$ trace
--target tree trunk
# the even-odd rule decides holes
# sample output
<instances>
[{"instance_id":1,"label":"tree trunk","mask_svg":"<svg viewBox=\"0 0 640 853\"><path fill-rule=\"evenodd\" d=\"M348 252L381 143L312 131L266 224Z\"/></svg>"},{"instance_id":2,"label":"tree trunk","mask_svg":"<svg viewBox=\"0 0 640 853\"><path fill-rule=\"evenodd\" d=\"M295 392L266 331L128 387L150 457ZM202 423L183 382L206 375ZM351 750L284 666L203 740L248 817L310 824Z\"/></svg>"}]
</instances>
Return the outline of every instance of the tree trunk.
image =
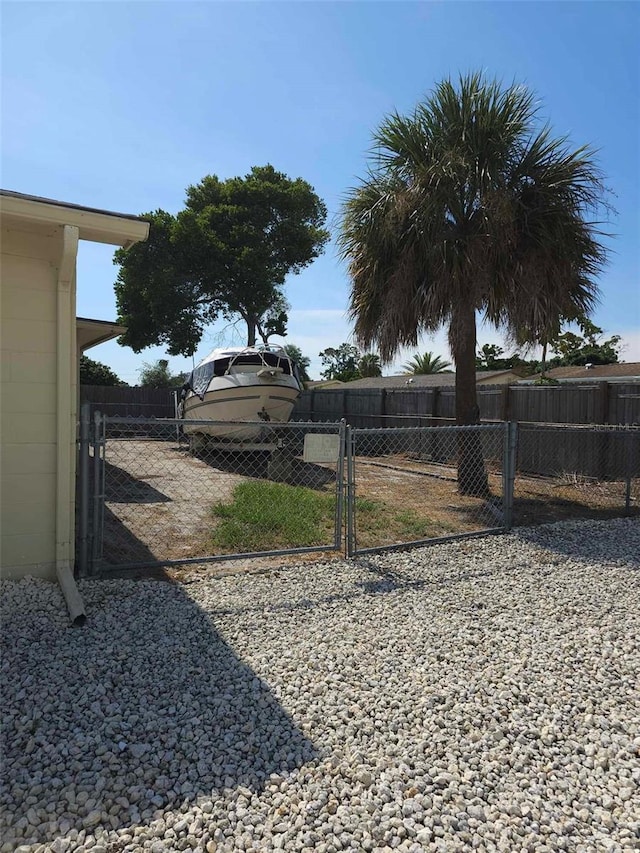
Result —
<instances>
[{"instance_id":1,"label":"tree trunk","mask_svg":"<svg viewBox=\"0 0 640 853\"><path fill-rule=\"evenodd\" d=\"M265 331L261 323L260 322L256 322L257 333L261 339L262 343L265 347L268 346L268 339L269 335Z\"/></svg>"},{"instance_id":2,"label":"tree trunk","mask_svg":"<svg viewBox=\"0 0 640 853\"><path fill-rule=\"evenodd\" d=\"M456 372L455 378L456 422L458 426L476 425L480 423L480 414L477 399L476 370L476 326L475 311L472 305L460 305L452 314L449 337L455 362ZM481 437L479 433L463 432L458 437L458 490L461 494L486 497L489 493L488 480L485 468Z\"/></svg>"},{"instance_id":3,"label":"tree trunk","mask_svg":"<svg viewBox=\"0 0 640 853\"><path fill-rule=\"evenodd\" d=\"M254 316L249 315L244 318L247 326L247 346L253 347L256 343L256 339L257 323Z\"/></svg>"}]
</instances>

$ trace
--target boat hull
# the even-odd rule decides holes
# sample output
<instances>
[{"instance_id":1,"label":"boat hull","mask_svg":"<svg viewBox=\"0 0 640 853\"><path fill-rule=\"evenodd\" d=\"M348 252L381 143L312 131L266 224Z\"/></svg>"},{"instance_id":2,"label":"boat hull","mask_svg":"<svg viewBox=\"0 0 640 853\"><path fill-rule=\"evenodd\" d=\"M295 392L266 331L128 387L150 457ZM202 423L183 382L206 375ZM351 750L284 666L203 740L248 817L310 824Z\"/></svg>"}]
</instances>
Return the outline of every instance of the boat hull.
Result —
<instances>
[{"instance_id":1,"label":"boat hull","mask_svg":"<svg viewBox=\"0 0 640 853\"><path fill-rule=\"evenodd\" d=\"M183 403L183 431L188 435L198 434L233 441L258 441L265 433L264 427L266 423L286 423L301 392L299 386L292 377L284 377L279 381L263 382L254 375L246 373L213 378L202 399L194 393L189 393ZM201 423L201 421L217 421L218 423ZM242 427L238 422L248 424Z\"/></svg>"}]
</instances>

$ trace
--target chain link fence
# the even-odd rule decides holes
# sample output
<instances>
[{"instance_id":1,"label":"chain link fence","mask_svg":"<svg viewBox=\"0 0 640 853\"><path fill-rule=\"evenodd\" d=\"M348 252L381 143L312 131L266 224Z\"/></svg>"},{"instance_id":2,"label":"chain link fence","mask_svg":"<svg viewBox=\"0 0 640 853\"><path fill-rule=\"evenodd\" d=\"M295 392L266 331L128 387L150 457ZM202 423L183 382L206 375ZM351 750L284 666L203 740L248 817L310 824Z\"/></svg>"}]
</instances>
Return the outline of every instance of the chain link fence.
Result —
<instances>
[{"instance_id":1,"label":"chain link fence","mask_svg":"<svg viewBox=\"0 0 640 853\"><path fill-rule=\"evenodd\" d=\"M224 423L225 438L219 436L221 423L199 421L198 433L187 434L182 420L104 417L96 412L91 422L85 406L80 428L77 562L82 575L113 568L194 563L248 557L342 550L348 556L509 529L512 524L529 525L578 518L602 518L640 512L640 428L497 423L466 427L438 426L354 428L344 423L231 424Z\"/></svg>"},{"instance_id":2,"label":"chain link fence","mask_svg":"<svg viewBox=\"0 0 640 853\"><path fill-rule=\"evenodd\" d=\"M574 518L600 518L640 512L640 426L596 426L519 424L515 463L514 522L519 525L536 524Z\"/></svg>"},{"instance_id":3,"label":"chain link fence","mask_svg":"<svg viewBox=\"0 0 640 853\"><path fill-rule=\"evenodd\" d=\"M348 503L348 552L354 554L417 545L431 541L503 530L509 528L513 475L511 464L514 435L513 425L497 424L463 427L435 427L356 429L350 431L348 466L351 499Z\"/></svg>"},{"instance_id":4,"label":"chain link fence","mask_svg":"<svg viewBox=\"0 0 640 853\"><path fill-rule=\"evenodd\" d=\"M200 420L197 433L185 434L183 421L118 418L96 415L90 439L85 425L81 426L80 475L79 564L83 573L99 570L212 561L243 557L338 550L342 545L344 424L260 423L248 442L207 435L204 430L219 433L223 426L227 436L246 434L246 425Z\"/></svg>"}]
</instances>

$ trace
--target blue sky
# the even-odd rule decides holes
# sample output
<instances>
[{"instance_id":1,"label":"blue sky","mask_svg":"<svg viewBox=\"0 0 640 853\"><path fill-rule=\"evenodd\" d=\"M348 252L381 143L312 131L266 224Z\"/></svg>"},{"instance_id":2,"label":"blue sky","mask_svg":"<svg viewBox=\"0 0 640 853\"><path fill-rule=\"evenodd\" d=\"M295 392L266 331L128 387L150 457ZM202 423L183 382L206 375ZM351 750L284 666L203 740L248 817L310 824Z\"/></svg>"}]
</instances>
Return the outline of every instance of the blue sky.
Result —
<instances>
[{"instance_id":1,"label":"blue sky","mask_svg":"<svg viewBox=\"0 0 640 853\"><path fill-rule=\"evenodd\" d=\"M327 203L333 224L344 193L364 172L372 131L391 110L408 111L443 77L479 68L506 81L526 82L540 97L541 113L558 135L568 134L576 146L587 142L600 149L600 161L618 213L607 226L615 233L610 264L600 280L602 299L593 319L609 333L621 334L626 344L623 360L640 360L640 6L635 2L506 3L152 2L5 2L2 6L2 187L132 214L161 207L175 213L183 204L185 187L212 172L224 179L268 162L293 177L305 177ZM324 256L286 285L292 307L288 339L312 358L312 375L319 376L319 351L348 339L351 331L346 315L349 287L346 272L331 244ZM78 314L103 319L115 318L113 250L84 242L79 255ZM138 355L112 341L88 353L111 366L124 380L135 384L140 366L165 354L155 347ZM240 331L219 326L207 331L195 360L217 345L243 342ZM447 355L445 333L423 340L420 349ZM494 330L480 329L478 344L502 340ZM175 371L190 367L191 360L173 358L170 363Z\"/></svg>"}]
</instances>

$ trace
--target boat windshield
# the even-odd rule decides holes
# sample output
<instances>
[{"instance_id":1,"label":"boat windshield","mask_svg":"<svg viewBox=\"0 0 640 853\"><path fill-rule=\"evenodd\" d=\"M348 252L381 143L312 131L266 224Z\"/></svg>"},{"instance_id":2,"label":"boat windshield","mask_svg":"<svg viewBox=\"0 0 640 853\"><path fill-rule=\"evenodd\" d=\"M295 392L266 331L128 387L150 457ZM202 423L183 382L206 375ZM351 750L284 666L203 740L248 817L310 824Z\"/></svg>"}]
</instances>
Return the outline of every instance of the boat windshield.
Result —
<instances>
[{"instance_id":1,"label":"boat windshield","mask_svg":"<svg viewBox=\"0 0 640 853\"><path fill-rule=\"evenodd\" d=\"M272 352L268 350L250 353L229 354L197 366L192 372L184 386L184 392L191 390L202 399L212 379L216 376L223 376L229 373L231 366L254 366L258 369L265 367L277 367L286 375L293 375L302 386L298 366L289 358L285 352Z\"/></svg>"}]
</instances>

